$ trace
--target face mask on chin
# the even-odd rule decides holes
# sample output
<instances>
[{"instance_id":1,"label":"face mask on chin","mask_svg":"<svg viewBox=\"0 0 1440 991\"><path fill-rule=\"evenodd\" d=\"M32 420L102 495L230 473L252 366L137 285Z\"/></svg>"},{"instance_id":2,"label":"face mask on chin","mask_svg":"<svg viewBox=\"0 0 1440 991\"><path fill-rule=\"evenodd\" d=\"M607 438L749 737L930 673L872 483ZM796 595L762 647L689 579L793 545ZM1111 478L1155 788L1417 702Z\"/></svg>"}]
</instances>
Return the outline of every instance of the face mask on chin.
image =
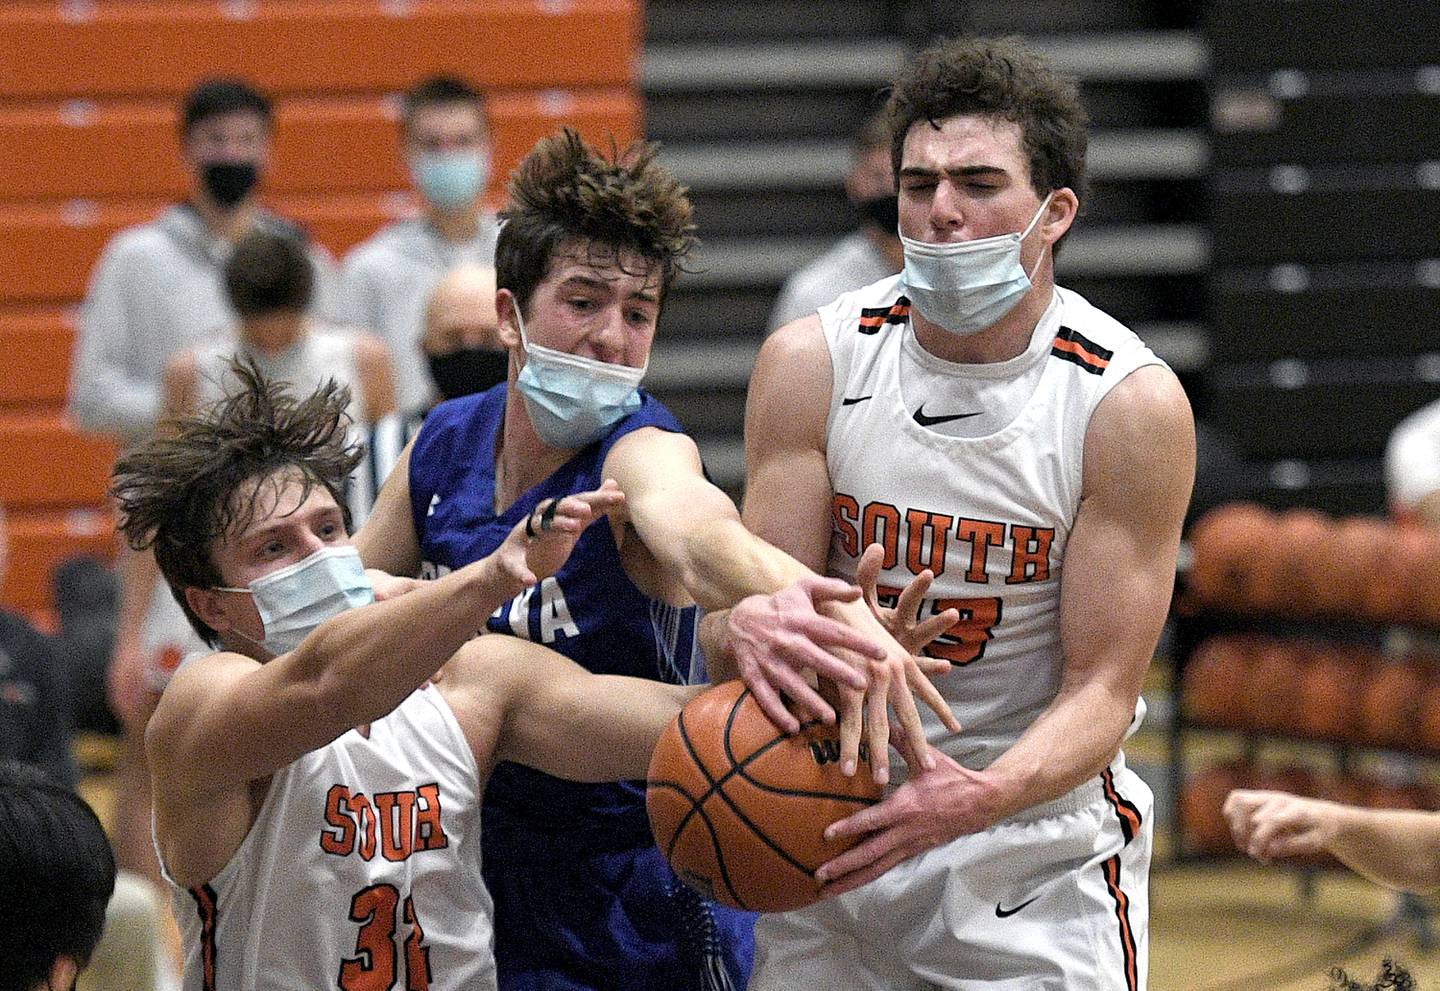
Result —
<instances>
[{"instance_id":1,"label":"face mask on chin","mask_svg":"<svg viewBox=\"0 0 1440 991\"><path fill-rule=\"evenodd\" d=\"M202 183L208 195L220 206L227 209L233 208L246 198L259 182L259 169L257 163L250 161L234 162L206 162L201 167Z\"/></svg>"},{"instance_id":2,"label":"face mask on chin","mask_svg":"<svg viewBox=\"0 0 1440 991\"><path fill-rule=\"evenodd\" d=\"M637 388L647 369L613 364L540 346L529 341L517 302L515 314L527 360L520 372L516 384L524 399L531 422L542 441L551 447L569 449L584 447L603 436L610 428L643 404Z\"/></svg>"},{"instance_id":3,"label":"face mask on chin","mask_svg":"<svg viewBox=\"0 0 1440 991\"><path fill-rule=\"evenodd\" d=\"M989 328L1010 312L1031 289L1033 273L1026 273L1021 262L1021 243L1033 230L1054 196L1049 193L1024 231L953 243L931 243L900 236L905 258L900 290L926 319L955 336L969 336ZM1034 270L1045 260L1043 252Z\"/></svg>"},{"instance_id":4,"label":"face mask on chin","mask_svg":"<svg viewBox=\"0 0 1440 991\"><path fill-rule=\"evenodd\" d=\"M373 589L358 552L354 545L324 547L300 561L254 580L245 588L217 586L215 590L251 594L263 625L263 641L256 641L234 627L229 631L277 656L291 652L324 621L352 608L369 604L374 601Z\"/></svg>"}]
</instances>

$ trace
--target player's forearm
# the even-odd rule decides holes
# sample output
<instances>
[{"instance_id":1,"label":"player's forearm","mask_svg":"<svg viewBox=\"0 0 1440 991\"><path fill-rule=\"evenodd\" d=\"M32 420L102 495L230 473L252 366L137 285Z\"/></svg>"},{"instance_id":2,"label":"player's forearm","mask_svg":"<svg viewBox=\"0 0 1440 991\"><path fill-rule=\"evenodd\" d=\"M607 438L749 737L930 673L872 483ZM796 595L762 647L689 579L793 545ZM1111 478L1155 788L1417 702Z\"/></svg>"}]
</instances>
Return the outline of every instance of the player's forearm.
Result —
<instances>
[{"instance_id":1,"label":"player's forearm","mask_svg":"<svg viewBox=\"0 0 1440 991\"><path fill-rule=\"evenodd\" d=\"M500 569L488 557L391 600L342 613L319 626L286 660L296 681L315 683L323 707L341 728L383 716L432 675L467 641L482 631L487 617L521 590L520 582L501 578Z\"/></svg>"},{"instance_id":2,"label":"player's forearm","mask_svg":"<svg viewBox=\"0 0 1440 991\"><path fill-rule=\"evenodd\" d=\"M1135 697L1117 690L1101 680L1093 680L1062 693L985 773L999 785L1002 803L997 820L1042 803L1056 799L1101 773L1115 757L1134 714Z\"/></svg>"},{"instance_id":3,"label":"player's forearm","mask_svg":"<svg viewBox=\"0 0 1440 991\"><path fill-rule=\"evenodd\" d=\"M728 623L730 611L726 609L705 613L700 622L698 635L710 683L717 684L739 677L739 672L730 642Z\"/></svg>"},{"instance_id":4,"label":"player's forearm","mask_svg":"<svg viewBox=\"0 0 1440 991\"><path fill-rule=\"evenodd\" d=\"M138 645L141 637L159 575L159 569L152 550L136 551L126 547L120 553L117 565L120 598L118 610L116 635L117 643L123 645Z\"/></svg>"},{"instance_id":5,"label":"player's forearm","mask_svg":"<svg viewBox=\"0 0 1440 991\"><path fill-rule=\"evenodd\" d=\"M1333 816L1334 834L1327 846L1330 852L1353 870L1383 885L1409 891L1428 892L1440 887L1440 815L1428 812L1366 809L1334 804L1329 810Z\"/></svg>"},{"instance_id":6,"label":"player's forearm","mask_svg":"<svg viewBox=\"0 0 1440 991\"><path fill-rule=\"evenodd\" d=\"M703 608L717 610L726 609L748 595L772 593L811 573L803 564L749 532L737 517L691 527L681 543L683 558L679 572L688 592Z\"/></svg>"}]
</instances>

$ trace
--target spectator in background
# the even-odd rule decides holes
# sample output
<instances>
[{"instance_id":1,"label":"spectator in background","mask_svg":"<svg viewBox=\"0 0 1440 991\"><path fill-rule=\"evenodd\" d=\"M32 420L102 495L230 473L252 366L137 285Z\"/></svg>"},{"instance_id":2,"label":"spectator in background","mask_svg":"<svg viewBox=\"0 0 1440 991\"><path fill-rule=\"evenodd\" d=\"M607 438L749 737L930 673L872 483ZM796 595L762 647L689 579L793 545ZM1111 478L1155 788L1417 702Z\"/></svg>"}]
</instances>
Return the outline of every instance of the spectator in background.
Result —
<instances>
[{"instance_id":1,"label":"spectator in background","mask_svg":"<svg viewBox=\"0 0 1440 991\"><path fill-rule=\"evenodd\" d=\"M0 991L60 991L74 986L79 971L85 967L100 938L116 877L114 858L101 825L93 811L69 789L33 767L11 761L0 761L0 894L0 961Z\"/></svg>"},{"instance_id":2,"label":"spectator in background","mask_svg":"<svg viewBox=\"0 0 1440 991\"><path fill-rule=\"evenodd\" d=\"M495 300L495 269L466 262L447 273L431 292L425 313L425 332L420 344L432 378L445 401L480 392L507 380L509 357L499 337ZM419 430L429 409L403 410L379 419L371 429L364 457L350 481L347 498L356 528L365 522L375 498L408 443Z\"/></svg>"},{"instance_id":3,"label":"spectator in background","mask_svg":"<svg viewBox=\"0 0 1440 991\"><path fill-rule=\"evenodd\" d=\"M53 860L45 864L36 863L37 848L22 846L27 840L11 830L32 829L39 802L57 812L84 804L71 795L79 780L72 754L68 688L55 644L19 616L0 609L0 895L0 971L0 990L35 987L36 974L50 974L60 955L83 967L95 949L94 967L85 985L96 990L154 987L157 973L164 965L163 908L157 891L141 877L123 872L116 880L108 842L101 836L114 893L109 902L105 941L96 949L99 927L82 941L53 945L31 928L36 924L28 910L21 919L9 915L12 905L28 906L38 870L65 871L55 877L85 884L84 864ZM9 547L4 512L0 509L0 587L4 582ZM69 919L81 918L85 909L74 901L78 889L58 901ZM77 835L68 841L73 847L98 849L97 844ZM59 930L62 919L45 913L42 903L40 917L49 926ZM72 977L51 987L69 987L74 971L64 968ZM82 813L65 811L78 824ZM9 945L12 938L26 941L20 946ZM102 898L99 912L107 912Z\"/></svg>"},{"instance_id":4,"label":"spectator in background","mask_svg":"<svg viewBox=\"0 0 1440 991\"><path fill-rule=\"evenodd\" d=\"M845 181L846 194L862 219L862 228L842 238L824 254L790 276L782 288L770 315L769 330L815 312L820 306L833 300L837 293L856 289L901 271L904 259L898 235L898 214L896 190L890 152L890 137L883 111L875 111L864 122L853 138L851 166Z\"/></svg>"},{"instance_id":5,"label":"spectator in background","mask_svg":"<svg viewBox=\"0 0 1440 991\"><path fill-rule=\"evenodd\" d=\"M180 116L181 145L190 180L186 198L150 222L122 231L109 243L95 269L80 315L71 374L70 414L80 426L133 443L150 433L162 408L162 373L173 354L219 335L234 319L221 287L221 270L235 242L254 229L300 234L298 227L259 206L256 192L269 161L273 121L270 101L246 82L227 78L200 81L185 97ZM138 639L117 638L110 668L111 705L124 727L126 741L117 770L117 801L113 829L118 863L160 881L149 826L148 776L143 751L144 711L121 693L140 684L136 673L165 659L168 664L201 645L170 596L155 597ZM320 248L309 251L325 299L334 296L331 259ZM146 568L123 549L116 565L124 586L132 571Z\"/></svg>"},{"instance_id":6,"label":"spectator in background","mask_svg":"<svg viewBox=\"0 0 1440 991\"><path fill-rule=\"evenodd\" d=\"M270 101L246 83L235 80L208 80L197 85L184 100L181 122L182 145L191 185L186 200L169 208L155 220L120 232L107 246L94 272L80 315L71 378L70 413L80 426L130 442L147 435L162 408L161 381L166 361L183 348L198 345L234 319L222 292L220 273L234 243L254 229L303 235L296 226L259 206L255 192L269 161L273 119ZM331 260L320 248L310 249L325 301L334 295Z\"/></svg>"},{"instance_id":7,"label":"spectator in background","mask_svg":"<svg viewBox=\"0 0 1440 991\"><path fill-rule=\"evenodd\" d=\"M62 785L74 787L77 777L70 751L70 708L67 684L53 642L16 614L0 608L0 759L18 760L37 766ZM3 587L8 561L8 535L3 508L0 508L0 587Z\"/></svg>"},{"instance_id":8,"label":"spectator in background","mask_svg":"<svg viewBox=\"0 0 1440 991\"><path fill-rule=\"evenodd\" d=\"M428 409L436 395L420 349L427 302L434 287L449 269L464 262L492 266L498 228L494 216L484 210L482 199L490 176L491 150L485 103L479 91L453 77L434 77L419 83L405 95L401 131L402 145L416 189L423 202L423 216L391 224L349 253L342 270L344 319L352 325L374 329L388 345L395 366L398 407L406 412Z\"/></svg>"},{"instance_id":9,"label":"spectator in background","mask_svg":"<svg viewBox=\"0 0 1440 991\"><path fill-rule=\"evenodd\" d=\"M1412 522L1440 528L1440 401L1426 406L1405 418L1391 433L1384 458L1388 500L1392 516L1402 522Z\"/></svg>"}]
</instances>

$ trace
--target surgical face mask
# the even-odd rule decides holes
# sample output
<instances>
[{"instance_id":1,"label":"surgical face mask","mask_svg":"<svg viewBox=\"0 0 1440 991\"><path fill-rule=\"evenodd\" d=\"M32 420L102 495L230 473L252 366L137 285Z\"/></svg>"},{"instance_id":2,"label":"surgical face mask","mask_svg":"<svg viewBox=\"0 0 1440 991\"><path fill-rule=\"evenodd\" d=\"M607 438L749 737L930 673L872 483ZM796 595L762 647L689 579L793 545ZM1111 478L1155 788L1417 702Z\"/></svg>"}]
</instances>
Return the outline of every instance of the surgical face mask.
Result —
<instances>
[{"instance_id":1,"label":"surgical face mask","mask_svg":"<svg viewBox=\"0 0 1440 991\"><path fill-rule=\"evenodd\" d=\"M201 178L205 189L212 199L222 207L232 208L245 199L257 184L259 177L258 165L252 161L233 162L207 162L201 166Z\"/></svg>"},{"instance_id":2,"label":"surgical face mask","mask_svg":"<svg viewBox=\"0 0 1440 991\"><path fill-rule=\"evenodd\" d=\"M507 379L509 356L508 351L477 347L466 347L450 353L426 355L432 379L443 397L447 400L483 391Z\"/></svg>"},{"instance_id":3,"label":"surgical face mask","mask_svg":"<svg viewBox=\"0 0 1440 991\"><path fill-rule=\"evenodd\" d=\"M1047 196L1024 231L961 242L939 244L917 241L900 234L905 258L900 290L926 319L956 336L968 336L989 328L1011 311L1031 288L1033 271L1027 275L1021 263L1021 244L1034 228L1050 202L1052 194Z\"/></svg>"},{"instance_id":4,"label":"surgical face mask","mask_svg":"<svg viewBox=\"0 0 1440 991\"><path fill-rule=\"evenodd\" d=\"M454 210L469 206L484 190L488 181L489 164L487 158L476 150L457 150L453 151L424 153L417 157L413 166L413 177L420 192L431 205L442 210Z\"/></svg>"},{"instance_id":5,"label":"surgical face mask","mask_svg":"<svg viewBox=\"0 0 1440 991\"><path fill-rule=\"evenodd\" d=\"M263 624L264 638L260 644L275 657L291 652L324 621L348 610L374 602L373 588L356 548L348 545L323 548L300 561L252 581L247 588L217 587L218 591L251 593ZM241 638L257 643L239 630L231 629Z\"/></svg>"},{"instance_id":6,"label":"surgical face mask","mask_svg":"<svg viewBox=\"0 0 1440 991\"><path fill-rule=\"evenodd\" d=\"M527 359L517 378L517 386L524 399L531 422L542 441L555 448L581 448L602 437L608 429L643 405L637 389L646 369L613 364L540 346L529 341L517 303L515 313Z\"/></svg>"}]
</instances>

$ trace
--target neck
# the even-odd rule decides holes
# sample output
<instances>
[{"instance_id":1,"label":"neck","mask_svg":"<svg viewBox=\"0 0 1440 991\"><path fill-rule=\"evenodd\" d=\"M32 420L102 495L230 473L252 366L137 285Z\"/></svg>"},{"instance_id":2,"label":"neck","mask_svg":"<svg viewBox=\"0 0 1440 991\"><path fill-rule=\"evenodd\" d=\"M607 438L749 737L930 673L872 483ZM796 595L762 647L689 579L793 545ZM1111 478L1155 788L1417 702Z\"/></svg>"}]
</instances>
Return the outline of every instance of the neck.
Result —
<instances>
[{"instance_id":1,"label":"neck","mask_svg":"<svg viewBox=\"0 0 1440 991\"><path fill-rule=\"evenodd\" d=\"M428 212L428 219L445 241L452 243L464 243L474 239L480 229L480 210L477 203L458 210L440 210L431 206Z\"/></svg>"},{"instance_id":2,"label":"neck","mask_svg":"<svg viewBox=\"0 0 1440 991\"><path fill-rule=\"evenodd\" d=\"M904 253L903 246L898 237L891 234L887 234L873 227L866 227L864 232L871 242L881 253L891 268L895 271L900 271L904 265Z\"/></svg>"},{"instance_id":3,"label":"neck","mask_svg":"<svg viewBox=\"0 0 1440 991\"><path fill-rule=\"evenodd\" d=\"M528 416L523 397L512 380L508 385L506 410L496 457L495 509L497 513L505 512L527 490L546 478L573 456L575 450L550 447L539 438Z\"/></svg>"},{"instance_id":4,"label":"neck","mask_svg":"<svg viewBox=\"0 0 1440 991\"><path fill-rule=\"evenodd\" d=\"M1049 306L1053 293L1053 283L1047 279L1033 286L1016 307L995 324L973 335L958 336L931 322L912 306L911 319L917 339L926 352L947 361L968 364L987 364L1009 360L1024 352L1029 345L1037 324Z\"/></svg>"},{"instance_id":5,"label":"neck","mask_svg":"<svg viewBox=\"0 0 1440 991\"><path fill-rule=\"evenodd\" d=\"M253 198L247 198L232 208L225 208L217 204L201 191L193 196L190 202L212 236L231 242L236 242L253 228L257 209Z\"/></svg>"}]
</instances>

